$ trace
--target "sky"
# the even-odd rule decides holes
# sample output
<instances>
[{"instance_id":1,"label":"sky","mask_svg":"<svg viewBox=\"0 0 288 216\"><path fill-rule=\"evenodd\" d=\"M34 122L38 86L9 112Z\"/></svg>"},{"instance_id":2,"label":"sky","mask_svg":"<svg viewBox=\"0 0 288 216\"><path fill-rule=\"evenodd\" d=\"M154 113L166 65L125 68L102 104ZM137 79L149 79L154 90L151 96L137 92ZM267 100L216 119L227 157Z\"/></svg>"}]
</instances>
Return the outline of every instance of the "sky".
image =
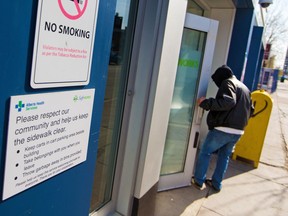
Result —
<instances>
[{"instance_id":1,"label":"sky","mask_svg":"<svg viewBox=\"0 0 288 216\"><path fill-rule=\"evenodd\" d=\"M273 4L272 4L266 9L267 13L267 18L266 16L267 20L269 16L276 17L276 19L278 23L281 28L287 29L287 32L284 34L279 34L280 36L278 37L276 42L272 44L272 55L276 55L276 58L275 67L283 68L285 58L287 49L288 47L288 2L287 0L273 0ZM280 15L275 15L275 14L279 14ZM270 29L266 29L267 31Z\"/></svg>"},{"instance_id":2,"label":"sky","mask_svg":"<svg viewBox=\"0 0 288 216\"><path fill-rule=\"evenodd\" d=\"M120 28L125 29L127 27L128 21L129 9L130 5L130 1L124 0L118 0L117 3L116 8L116 12L120 15L118 16L123 17L122 23L122 27Z\"/></svg>"}]
</instances>

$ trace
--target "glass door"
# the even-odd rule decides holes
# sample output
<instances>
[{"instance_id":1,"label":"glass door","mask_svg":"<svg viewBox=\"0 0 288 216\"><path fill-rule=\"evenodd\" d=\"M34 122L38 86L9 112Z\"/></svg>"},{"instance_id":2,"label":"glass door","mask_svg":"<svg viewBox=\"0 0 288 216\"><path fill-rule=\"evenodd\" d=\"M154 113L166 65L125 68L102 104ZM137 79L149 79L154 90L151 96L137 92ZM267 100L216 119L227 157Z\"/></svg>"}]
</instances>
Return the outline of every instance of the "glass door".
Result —
<instances>
[{"instance_id":1,"label":"glass door","mask_svg":"<svg viewBox=\"0 0 288 216\"><path fill-rule=\"evenodd\" d=\"M90 206L90 215L97 216L107 215L115 210L118 185L119 174L121 171L121 167L117 167L119 156L123 147L121 146L120 137L122 127L125 122L124 115L125 107L125 103L132 99L130 98L126 98L126 93L128 86L129 71L132 48L132 41L133 41L138 1L124 0L117 0L116 10L114 20L114 25L110 55L107 79L102 118L99 137L95 175Z\"/></svg>"},{"instance_id":2,"label":"glass door","mask_svg":"<svg viewBox=\"0 0 288 216\"><path fill-rule=\"evenodd\" d=\"M196 16L191 14L187 14L185 24L183 31L182 39L174 88L170 112L168 127L166 135L165 147L162 161L161 174L159 185L159 190L163 190L178 187L189 185L192 174L198 143L201 118L203 113L196 105L196 101L199 96L205 96L209 78L210 76L209 71L206 70L208 65L211 67L213 52L207 53L210 49L214 50L215 38L211 37L212 35L216 36L215 31L217 32L217 22L206 18ZM202 26L194 25L201 22ZM206 24L207 26L203 28Z\"/></svg>"},{"instance_id":3,"label":"glass door","mask_svg":"<svg viewBox=\"0 0 288 216\"><path fill-rule=\"evenodd\" d=\"M166 175L174 173L183 172L185 165L185 161L189 144L190 133L192 126L192 122L196 100L198 83L202 62L206 39L206 33L200 31L184 28L180 53L172 102L166 138L165 149L162 164L161 175Z\"/></svg>"}]
</instances>

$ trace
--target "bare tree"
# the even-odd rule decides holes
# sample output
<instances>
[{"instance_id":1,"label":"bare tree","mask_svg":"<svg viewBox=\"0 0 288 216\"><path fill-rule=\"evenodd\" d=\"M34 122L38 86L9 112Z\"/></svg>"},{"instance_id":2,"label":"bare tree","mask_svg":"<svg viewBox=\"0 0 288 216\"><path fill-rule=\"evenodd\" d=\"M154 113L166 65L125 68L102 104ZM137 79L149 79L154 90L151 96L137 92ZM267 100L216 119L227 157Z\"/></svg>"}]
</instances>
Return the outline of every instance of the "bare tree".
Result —
<instances>
[{"instance_id":1,"label":"bare tree","mask_svg":"<svg viewBox=\"0 0 288 216\"><path fill-rule=\"evenodd\" d=\"M274 3L267 9L265 25L264 35L266 42L272 44L271 50L270 53L270 57L274 55L277 62L278 62L277 67L282 67L283 66L283 62L286 54L288 38L288 21L287 23L288 16L287 18L288 2L285 0L274 0Z\"/></svg>"}]
</instances>

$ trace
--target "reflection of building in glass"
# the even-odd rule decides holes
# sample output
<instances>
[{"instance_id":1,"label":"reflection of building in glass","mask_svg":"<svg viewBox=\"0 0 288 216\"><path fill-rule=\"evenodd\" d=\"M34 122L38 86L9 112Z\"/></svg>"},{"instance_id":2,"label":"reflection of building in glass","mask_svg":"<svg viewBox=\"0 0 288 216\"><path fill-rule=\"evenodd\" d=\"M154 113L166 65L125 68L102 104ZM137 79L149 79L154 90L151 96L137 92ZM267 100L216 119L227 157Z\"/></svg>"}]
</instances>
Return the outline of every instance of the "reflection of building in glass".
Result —
<instances>
[{"instance_id":1,"label":"reflection of building in glass","mask_svg":"<svg viewBox=\"0 0 288 216\"><path fill-rule=\"evenodd\" d=\"M123 41L125 37L126 27L125 30L123 30L121 29L123 18L124 17L120 17L118 13L116 13L114 21L114 27L112 41L111 51L110 55L110 59L109 63L112 64L120 64L122 59L123 54L122 56L121 49L123 52L123 48L120 46L124 44Z\"/></svg>"}]
</instances>

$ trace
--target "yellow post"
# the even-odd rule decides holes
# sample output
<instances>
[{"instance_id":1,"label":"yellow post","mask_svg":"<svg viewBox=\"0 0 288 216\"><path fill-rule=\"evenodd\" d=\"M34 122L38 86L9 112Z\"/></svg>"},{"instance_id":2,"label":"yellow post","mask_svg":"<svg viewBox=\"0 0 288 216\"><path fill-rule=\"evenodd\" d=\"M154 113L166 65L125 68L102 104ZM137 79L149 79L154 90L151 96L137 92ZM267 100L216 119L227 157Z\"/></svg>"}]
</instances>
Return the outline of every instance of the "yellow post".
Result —
<instances>
[{"instance_id":1,"label":"yellow post","mask_svg":"<svg viewBox=\"0 0 288 216\"><path fill-rule=\"evenodd\" d=\"M268 125L273 104L272 98L270 96L266 91L262 90L255 90L251 95L255 110L253 116L249 119L248 124L245 129L244 135L240 139L237 143L235 150L231 158L235 160L238 156L252 161L254 162L254 167L257 168L259 164L261 154Z\"/></svg>"}]
</instances>

